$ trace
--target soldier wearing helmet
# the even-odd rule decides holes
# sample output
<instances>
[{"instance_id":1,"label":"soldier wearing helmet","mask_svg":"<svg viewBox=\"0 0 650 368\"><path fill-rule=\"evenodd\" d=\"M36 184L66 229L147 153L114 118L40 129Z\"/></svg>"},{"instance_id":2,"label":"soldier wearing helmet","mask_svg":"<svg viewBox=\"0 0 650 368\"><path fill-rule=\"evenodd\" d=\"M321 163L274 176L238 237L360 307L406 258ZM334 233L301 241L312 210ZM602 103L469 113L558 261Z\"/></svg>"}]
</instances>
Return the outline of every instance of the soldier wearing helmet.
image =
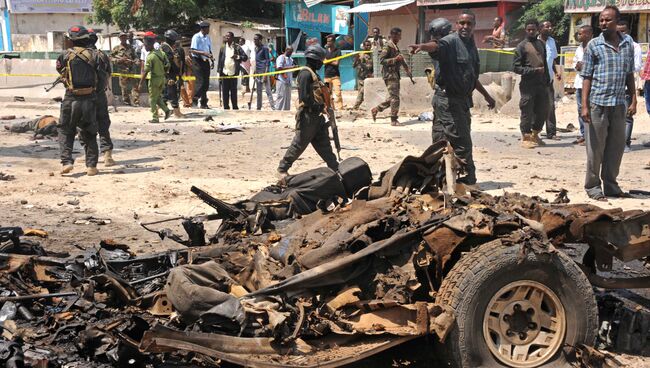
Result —
<instances>
[{"instance_id":1,"label":"soldier wearing helmet","mask_svg":"<svg viewBox=\"0 0 650 368\"><path fill-rule=\"evenodd\" d=\"M182 47L178 44L179 36L175 30L169 29L164 34L165 41L160 46L160 50L165 53L170 63L170 68L167 77L167 81L164 96L165 102L170 101L173 113L176 117L181 117L184 115L180 112L179 103L179 99L180 89L183 82L182 77L183 71L185 68L185 53Z\"/></svg>"},{"instance_id":2,"label":"soldier wearing helmet","mask_svg":"<svg viewBox=\"0 0 650 368\"><path fill-rule=\"evenodd\" d=\"M99 148L104 157L104 166L114 166L115 162L112 156L113 144L111 139L109 130L111 123L108 108L108 99L106 94L111 78L111 73L112 69L110 61L107 55L98 50L97 54L100 62L98 66L97 81L97 89L96 111L98 131L100 142ZM96 44L98 40L96 32L92 29L88 29L89 33L89 40L88 47L92 49L97 50Z\"/></svg>"},{"instance_id":3,"label":"soldier wearing helmet","mask_svg":"<svg viewBox=\"0 0 650 368\"><path fill-rule=\"evenodd\" d=\"M307 66L300 70L297 80L299 103L296 115L296 126L295 135L278 168L278 176L282 179L288 175L288 171L310 143L331 170L338 170L338 162L332 148L329 137L327 124L324 117L325 104L331 104L329 93L316 72L322 67L326 52L320 45L312 45L307 48L304 54Z\"/></svg>"},{"instance_id":4,"label":"soldier wearing helmet","mask_svg":"<svg viewBox=\"0 0 650 368\"><path fill-rule=\"evenodd\" d=\"M132 45L128 44L129 34L125 32L120 32L119 36L120 44L114 47L110 55L113 64L115 68L115 72L122 74L119 78L119 83L122 94L122 100L124 104L131 105L132 100L134 106L139 106L139 91L136 90L137 82L134 78L130 78L123 75L130 74L134 71L134 67L137 63L138 59L135 50Z\"/></svg>"},{"instance_id":5,"label":"soldier wearing helmet","mask_svg":"<svg viewBox=\"0 0 650 368\"><path fill-rule=\"evenodd\" d=\"M72 155L74 140L78 129L81 139L87 143L84 147L86 158L87 176L97 175L98 147L96 138L97 130L96 95L98 72L101 63L97 51L88 47L90 35L87 29L82 26L72 26L66 34L66 42L72 45L58 57L56 63L56 69L64 81L66 88L65 96L61 104L60 122L58 129L61 162L63 166L61 172L62 174L71 173L74 161Z\"/></svg>"}]
</instances>

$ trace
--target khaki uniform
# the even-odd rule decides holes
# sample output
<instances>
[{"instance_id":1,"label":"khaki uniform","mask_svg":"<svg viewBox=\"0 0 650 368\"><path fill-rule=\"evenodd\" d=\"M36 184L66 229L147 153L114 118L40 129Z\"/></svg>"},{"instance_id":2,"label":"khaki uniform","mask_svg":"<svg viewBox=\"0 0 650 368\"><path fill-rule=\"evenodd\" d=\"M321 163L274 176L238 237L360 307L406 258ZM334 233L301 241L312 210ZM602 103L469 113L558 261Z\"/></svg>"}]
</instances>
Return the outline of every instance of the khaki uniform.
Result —
<instances>
[{"instance_id":1,"label":"khaki uniform","mask_svg":"<svg viewBox=\"0 0 650 368\"><path fill-rule=\"evenodd\" d=\"M130 74L134 73L134 66L139 64L139 60L136 55L135 51L130 45L122 46L121 44L113 48L110 55L115 72L119 73ZM139 105L139 92L137 89L137 79L124 77L119 77L119 83L122 94L122 99L125 104L131 104L131 97L132 95L134 105Z\"/></svg>"},{"instance_id":2,"label":"khaki uniform","mask_svg":"<svg viewBox=\"0 0 650 368\"><path fill-rule=\"evenodd\" d=\"M162 96L164 88L166 84L166 76L170 67L169 61L165 53L160 50L154 50L149 53L145 62L145 73L149 73L148 89L153 122L158 122L158 106L166 113L170 110L169 109L163 100Z\"/></svg>"},{"instance_id":3,"label":"khaki uniform","mask_svg":"<svg viewBox=\"0 0 650 368\"><path fill-rule=\"evenodd\" d=\"M355 109L358 109L363 102L364 98L364 83L366 78L372 77L373 73L373 65L372 54L368 53L364 54L360 54L358 58L356 58L353 64L357 74L357 86L358 90L356 102L354 106Z\"/></svg>"},{"instance_id":4,"label":"khaki uniform","mask_svg":"<svg viewBox=\"0 0 650 368\"><path fill-rule=\"evenodd\" d=\"M380 112L390 107L391 111L391 118L396 119L399 113L400 99L400 67L405 63L397 61L396 57L400 54L399 48L390 40L384 44L379 56L382 67L382 75L388 91L388 95L385 101L380 104L376 107Z\"/></svg>"}]
</instances>

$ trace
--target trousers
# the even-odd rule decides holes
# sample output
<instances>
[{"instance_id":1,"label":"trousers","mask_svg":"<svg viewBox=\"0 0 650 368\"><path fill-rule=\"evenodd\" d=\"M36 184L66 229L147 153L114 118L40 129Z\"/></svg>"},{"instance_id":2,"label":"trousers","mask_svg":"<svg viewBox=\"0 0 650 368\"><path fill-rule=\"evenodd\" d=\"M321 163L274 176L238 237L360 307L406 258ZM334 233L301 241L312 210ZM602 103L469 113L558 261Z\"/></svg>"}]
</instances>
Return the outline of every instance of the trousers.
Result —
<instances>
[{"instance_id":1,"label":"trousers","mask_svg":"<svg viewBox=\"0 0 650 368\"><path fill-rule=\"evenodd\" d=\"M294 137L284 156L279 163L278 170L286 172L300 156L310 144L332 170L337 171L339 165L331 145L328 132L328 127L323 116L319 113L310 112L300 107L296 114L296 128Z\"/></svg>"},{"instance_id":2,"label":"trousers","mask_svg":"<svg viewBox=\"0 0 650 368\"><path fill-rule=\"evenodd\" d=\"M119 77L119 84L122 94L122 99L125 104L129 104L133 103L135 105L139 105L139 92L137 89L137 83L136 79L124 77Z\"/></svg>"},{"instance_id":3,"label":"trousers","mask_svg":"<svg viewBox=\"0 0 650 368\"><path fill-rule=\"evenodd\" d=\"M625 123L626 121L625 128L625 145L628 147L632 146L631 145L631 140L634 122L634 117L632 116L627 116L627 114L626 113ZM626 94L626 110L632 102L632 95L628 94Z\"/></svg>"},{"instance_id":4,"label":"trousers","mask_svg":"<svg viewBox=\"0 0 650 368\"><path fill-rule=\"evenodd\" d=\"M364 100L364 88L365 80L363 79L358 79L357 84L358 84L357 89L357 96L354 108L357 109L360 107Z\"/></svg>"},{"instance_id":5,"label":"trousers","mask_svg":"<svg viewBox=\"0 0 650 368\"><path fill-rule=\"evenodd\" d=\"M151 77L148 83L148 87L150 102L150 106L152 114L152 119L157 122L158 118L158 108L160 107L164 112L168 112L169 110L167 106L164 102L162 96L163 90L165 86L166 77Z\"/></svg>"},{"instance_id":6,"label":"trousers","mask_svg":"<svg viewBox=\"0 0 650 368\"><path fill-rule=\"evenodd\" d=\"M607 106L591 105L591 123L585 125L585 138L587 154L585 189L588 195L592 197L599 194L614 195L622 192L617 182L617 178L624 151L625 139L625 105Z\"/></svg>"},{"instance_id":7,"label":"trousers","mask_svg":"<svg viewBox=\"0 0 650 368\"><path fill-rule=\"evenodd\" d=\"M110 150L113 150L113 142L112 142L109 129L111 124L108 105L108 101L106 93L101 91L97 93L96 109L97 123L97 127L99 136L100 148L100 152L103 153Z\"/></svg>"},{"instance_id":8,"label":"trousers","mask_svg":"<svg viewBox=\"0 0 650 368\"><path fill-rule=\"evenodd\" d=\"M181 89L182 80L176 76L171 76L170 80L175 80L176 82L170 85L167 81L165 84L164 89L164 98L163 98L165 102L169 101L172 108L179 108L180 89Z\"/></svg>"},{"instance_id":9,"label":"trousers","mask_svg":"<svg viewBox=\"0 0 650 368\"><path fill-rule=\"evenodd\" d=\"M548 110L550 106L548 87L543 85L520 85L520 89L521 97L519 106L521 114L520 117L520 130L522 134L530 134L533 130L537 131L541 131L549 114Z\"/></svg>"},{"instance_id":10,"label":"trousers","mask_svg":"<svg viewBox=\"0 0 650 368\"><path fill-rule=\"evenodd\" d=\"M551 138L556 136L557 132L556 128L557 122L556 123L555 104L555 96L553 83L552 80L550 86L548 89L549 98L548 103L548 113L546 121L546 131L547 137Z\"/></svg>"},{"instance_id":11,"label":"trousers","mask_svg":"<svg viewBox=\"0 0 650 368\"><path fill-rule=\"evenodd\" d=\"M584 120L581 115L582 107L582 89L580 88L576 90L576 97L578 112L578 118L580 133L580 137L584 137L585 133L585 125Z\"/></svg>"},{"instance_id":12,"label":"trousers","mask_svg":"<svg viewBox=\"0 0 650 368\"><path fill-rule=\"evenodd\" d=\"M271 88L271 83L269 77L256 77L257 98L257 110L261 110L263 101L262 94L262 88L264 88L270 104L271 109L275 109L275 104Z\"/></svg>"},{"instance_id":13,"label":"trousers","mask_svg":"<svg viewBox=\"0 0 650 368\"><path fill-rule=\"evenodd\" d=\"M434 143L440 140L447 140L453 148L456 156L464 161L466 165L467 179L467 184L474 184L476 181L476 169L473 157L473 145L471 135L471 126L470 103L466 97L462 97L448 96L446 92L441 89L437 89L434 98L434 118L432 128L432 139Z\"/></svg>"},{"instance_id":14,"label":"trousers","mask_svg":"<svg viewBox=\"0 0 650 368\"><path fill-rule=\"evenodd\" d=\"M237 91L237 79L221 79L222 95L222 100L224 109L230 109L230 102L232 102L232 107L234 110L238 110Z\"/></svg>"},{"instance_id":15,"label":"trousers","mask_svg":"<svg viewBox=\"0 0 650 368\"><path fill-rule=\"evenodd\" d=\"M87 96L74 96L70 94L66 94L61 104L60 118L58 126L58 139L60 151L60 160L63 165L70 165L74 163L72 155L75 137L78 131L82 142L87 142L84 146L86 167L97 167L99 153L96 136L97 136L97 129L96 96L94 93Z\"/></svg>"},{"instance_id":16,"label":"trousers","mask_svg":"<svg viewBox=\"0 0 650 368\"><path fill-rule=\"evenodd\" d=\"M383 102L376 106L377 110L381 112L390 107L391 111L391 118L397 118L399 112L400 102L400 81L393 79L385 79L384 81L386 85L388 94L386 98Z\"/></svg>"},{"instance_id":17,"label":"trousers","mask_svg":"<svg viewBox=\"0 0 650 368\"><path fill-rule=\"evenodd\" d=\"M333 77L327 78L323 78L325 83L329 83L332 93L335 106L336 109L341 110L343 109L343 102L341 88L341 81L340 77Z\"/></svg>"},{"instance_id":18,"label":"trousers","mask_svg":"<svg viewBox=\"0 0 650 368\"><path fill-rule=\"evenodd\" d=\"M291 110L291 84L289 81L285 81L278 79L276 86L276 104L275 106L276 110Z\"/></svg>"},{"instance_id":19,"label":"trousers","mask_svg":"<svg viewBox=\"0 0 650 368\"><path fill-rule=\"evenodd\" d=\"M209 88L210 68L210 62L206 60L199 58L193 58L193 73L196 79L195 84L193 100L193 104L198 104L200 100L201 106L207 106L208 102L207 92Z\"/></svg>"}]
</instances>

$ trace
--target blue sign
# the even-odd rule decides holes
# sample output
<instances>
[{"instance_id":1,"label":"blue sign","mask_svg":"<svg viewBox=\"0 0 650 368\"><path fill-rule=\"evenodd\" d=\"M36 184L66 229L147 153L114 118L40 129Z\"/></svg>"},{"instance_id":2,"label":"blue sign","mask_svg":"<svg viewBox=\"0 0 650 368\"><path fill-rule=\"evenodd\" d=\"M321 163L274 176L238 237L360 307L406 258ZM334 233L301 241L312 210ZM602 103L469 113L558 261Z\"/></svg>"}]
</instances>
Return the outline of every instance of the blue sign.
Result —
<instances>
[{"instance_id":1,"label":"blue sign","mask_svg":"<svg viewBox=\"0 0 650 368\"><path fill-rule=\"evenodd\" d=\"M301 29L305 31L311 30L320 32L347 35L349 32L349 14L344 11L350 8L349 6L342 6L318 4L308 8L302 1L297 2L287 2L285 12L285 21L286 27Z\"/></svg>"}]
</instances>

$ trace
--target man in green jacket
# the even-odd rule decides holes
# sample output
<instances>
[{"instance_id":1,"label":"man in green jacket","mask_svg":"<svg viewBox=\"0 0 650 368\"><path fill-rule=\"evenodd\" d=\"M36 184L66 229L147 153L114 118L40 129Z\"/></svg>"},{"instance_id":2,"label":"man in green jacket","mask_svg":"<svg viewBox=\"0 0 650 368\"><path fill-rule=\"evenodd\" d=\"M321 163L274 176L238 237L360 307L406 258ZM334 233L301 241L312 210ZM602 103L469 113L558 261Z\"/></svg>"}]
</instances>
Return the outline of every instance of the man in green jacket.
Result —
<instances>
[{"instance_id":1,"label":"man in green jacket","mask_svg":"<svg viewBox=\"0 0 650 368\"><path fill-rule=\"evenodd\" d=\"M152 120L148 121L151 123L158 123L158 106L164 111L165 115L164 119L167 120L171 112L162 99L162 95L166 80L166 74L170 67L169 60L163 51L154 49L155 38L150 38L146 37L144 42L145 50L149 53L145 62L144 73L141 78L138 87L140 91L142 88L142 84L149 74L148 90L152 115Z\"/></svg>"}]
</instances>

